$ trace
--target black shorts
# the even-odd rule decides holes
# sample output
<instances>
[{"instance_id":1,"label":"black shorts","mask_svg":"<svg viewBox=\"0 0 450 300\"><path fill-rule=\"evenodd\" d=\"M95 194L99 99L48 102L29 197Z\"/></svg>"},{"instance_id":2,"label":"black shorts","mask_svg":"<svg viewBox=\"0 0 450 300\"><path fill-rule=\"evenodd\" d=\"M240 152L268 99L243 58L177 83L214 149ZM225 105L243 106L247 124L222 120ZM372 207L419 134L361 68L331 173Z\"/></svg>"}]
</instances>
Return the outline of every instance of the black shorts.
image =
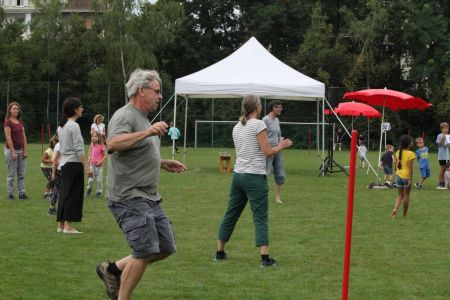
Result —
<instances>
[{"instance_id":1,"label":"black shorts","mask_svg":"<svg viewBox=\"0 0 450 300\"><path fill-rule=\"evenodd\" d=\"M441 166L445 166L448 161L446 160L439 160L439 165Z\"/></svg>"}]
</instances>

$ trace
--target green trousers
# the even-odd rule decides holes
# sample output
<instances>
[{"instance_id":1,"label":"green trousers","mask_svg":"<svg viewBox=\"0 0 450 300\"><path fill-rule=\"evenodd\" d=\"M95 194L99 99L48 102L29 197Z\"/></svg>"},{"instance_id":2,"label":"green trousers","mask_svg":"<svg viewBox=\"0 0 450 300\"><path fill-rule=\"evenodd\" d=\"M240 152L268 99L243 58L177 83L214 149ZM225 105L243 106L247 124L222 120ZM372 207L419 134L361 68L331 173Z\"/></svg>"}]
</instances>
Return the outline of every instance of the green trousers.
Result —
<instances>
[{"instance_id":1,"label":"green trousers","mask_svg":"<svg viewBox=\"0 0 450 300\"><path fill-rule=\"evenodd\" d=\"M219 230L218 239L224 242L228 242L232 234L238 220L248 201L250 202L255 228L255 238L256 246L259 247L265 245L269 245L268 226L268 189L267 180L265 175L233 173L232 181L229 195L228 206Z\"/></svg>"}]
</instances>

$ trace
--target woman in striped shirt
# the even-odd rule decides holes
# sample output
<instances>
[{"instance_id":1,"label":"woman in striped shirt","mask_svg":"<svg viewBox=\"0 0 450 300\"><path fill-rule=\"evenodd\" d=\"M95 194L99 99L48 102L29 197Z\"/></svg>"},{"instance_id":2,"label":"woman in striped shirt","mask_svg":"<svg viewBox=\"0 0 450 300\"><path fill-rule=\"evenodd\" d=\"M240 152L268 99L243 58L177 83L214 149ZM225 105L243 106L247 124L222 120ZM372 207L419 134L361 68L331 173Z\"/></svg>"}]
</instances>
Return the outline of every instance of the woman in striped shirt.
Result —
<instances>
[{"instance_id":1,"label":"woman in striped shirt","mask_svg":"<svg viewBox=\"0 0 450 300\"><path fill-rule=\"evenodd\" d=\"M236 150L236 161L229 196L228 207L223 219L219 230L217 251L215 256L215 260L222 260L227 258L224 248L231 236L237 222L248 201L250 202L255 228L255 236L256 246L260 248L261 262L261 267L276 266L276 261L269 256L268 219L268 188L266 174L266 157L274 155L283 149L292 146L292 141L288 139L282 139L276 147L271 148L268 138L266 125L259 117L262 110L261 102L258 96L250 95L244 97L242 104L242 112L238 123L233 129L233 140Z\"/></svg>"}]
</instances>

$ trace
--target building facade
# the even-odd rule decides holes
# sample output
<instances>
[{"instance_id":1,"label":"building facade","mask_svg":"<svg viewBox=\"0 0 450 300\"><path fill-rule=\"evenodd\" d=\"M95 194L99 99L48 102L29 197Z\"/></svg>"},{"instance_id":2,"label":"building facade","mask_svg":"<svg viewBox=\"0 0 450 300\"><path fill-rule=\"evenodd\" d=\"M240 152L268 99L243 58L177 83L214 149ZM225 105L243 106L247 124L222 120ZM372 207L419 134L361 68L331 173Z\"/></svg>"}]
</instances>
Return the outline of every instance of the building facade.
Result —
<instances>
[{"instance_id":1,"label":"building facade","mask_svg":"<svg viewBox=\"0 0 450 300\"><path fill-rule=\"evenodd\" d=\"M0 0L0 7L2 7L4 11L5 18L11 21L16 20L24 23L27 27L24 37L28 37L30 33L29 28L29 24L33 16L37 11L33 4L31 0ZM86 28L90 29L93 24L93 20L92 16L96 13L91 0L62 0L65 5L61 12L64 17L69 16L72 14L77 14L81 16L85 20L85 24Z\"/></svg>"}]
</instances>

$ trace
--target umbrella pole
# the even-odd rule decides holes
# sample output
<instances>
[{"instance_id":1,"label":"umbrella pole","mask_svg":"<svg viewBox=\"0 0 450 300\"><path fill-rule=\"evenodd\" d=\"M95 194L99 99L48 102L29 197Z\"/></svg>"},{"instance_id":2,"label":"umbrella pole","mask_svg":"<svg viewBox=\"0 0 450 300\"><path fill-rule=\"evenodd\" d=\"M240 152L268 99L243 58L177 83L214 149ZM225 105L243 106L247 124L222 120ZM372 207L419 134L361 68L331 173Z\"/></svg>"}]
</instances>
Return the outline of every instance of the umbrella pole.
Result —
<instances>
[{"instance_id":1,"label":"umbrella pole","mask_svg":"<svg viewBox=\"0 0 450 300\"><path fill-rule=\"evenodd\" d=\"M381 125L380 127L380 139L379 150L379 154L377 164L377 166L380 161L381 159L381 153L383 138L383 130ZM377 185L380 185L380 179L379 174L379 170L381 169L377 168ZM384 120L385 108L385 106L383 106L382 116L382 120L381 124L383 124Z\"/></svg>"}]
</instances>

